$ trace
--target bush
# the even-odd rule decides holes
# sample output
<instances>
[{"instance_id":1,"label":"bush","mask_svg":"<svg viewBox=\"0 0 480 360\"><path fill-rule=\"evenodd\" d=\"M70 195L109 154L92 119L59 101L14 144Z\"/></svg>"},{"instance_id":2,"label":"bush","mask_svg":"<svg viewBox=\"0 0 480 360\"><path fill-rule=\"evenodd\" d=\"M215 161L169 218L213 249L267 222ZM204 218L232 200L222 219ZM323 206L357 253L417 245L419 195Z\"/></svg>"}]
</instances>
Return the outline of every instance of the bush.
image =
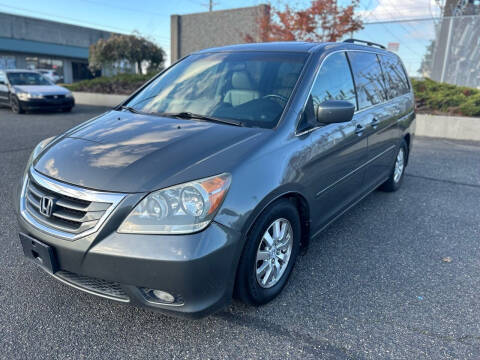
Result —
<instances>
[{"instance_id":1,"label":"bush","mask_svg":"<svg viewBox=\"0 0 480 360\"><path fill-rule=\"evenodd\" d=\"M469 116L480 116L480 93L477 93L473 95L468 97L468 100L463 103L459 108L460 112L464 115Z\"/></svg>"},{"instance_id":2,"label":"bush","mask_svg":"<svg viewBox=\"0 0 480 360\"><path fill-rule=\"evenodd\" d=\"M85 92L112 94L120 94L129 95L153 77L155 74L151 73L146 75L140 74L120 74L110 77L100 77L88 80L81 81L71 84L63 85L72 91Z\"/></svg>"},{"instance_id":3,"label":"bush","mask_svg":"<svg viewBox=\"0 0 480 360\"><path fill-rule=\"evenodd\" d=\"M423 80L411 80L415 95L416 105L417 111L421 113L443 114L473 116L480 116L480 90L471 88L436 82L427 78ZM85 80L72 84L64 85L72 91L129 95L141 86L155 75L154 72L146 75L138 74L121 74L111 77L100 77L89 80Z\"/></svg>"},{"instance_id":4,"label":"bush","mask_svg":"<svg viewBox=\"0 0 480 360\"><path fill-rule=\"evenodd\" d=\"M480 90L471 88L436 82L428 78L423 80L418 80L412 79L412 85L415 93L416 107L418 112L429 113L439 113L455 115L474 116L480 116Z\"/></svg>"}]
</instances>

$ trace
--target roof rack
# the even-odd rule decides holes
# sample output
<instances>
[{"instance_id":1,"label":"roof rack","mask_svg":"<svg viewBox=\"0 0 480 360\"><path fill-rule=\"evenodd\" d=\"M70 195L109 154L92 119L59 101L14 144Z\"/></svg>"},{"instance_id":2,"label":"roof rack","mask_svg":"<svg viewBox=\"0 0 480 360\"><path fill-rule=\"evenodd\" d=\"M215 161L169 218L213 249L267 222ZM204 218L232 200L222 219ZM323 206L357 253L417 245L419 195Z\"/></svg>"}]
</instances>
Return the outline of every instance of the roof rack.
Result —
<instances>
[{"instance_id":1,"label":"roof rack","mask_svg":"<svg viewBox=\"0 0 480 360\"><path fill-rule=\"evenodd\" d=\"M365 44L369 46L376 46L382 49L386 49L385 46L381 45L382 44L375 43L368 41L351 38L343 41L343 42L350 43L361 43Z\"/></svg>"}]
</instances>

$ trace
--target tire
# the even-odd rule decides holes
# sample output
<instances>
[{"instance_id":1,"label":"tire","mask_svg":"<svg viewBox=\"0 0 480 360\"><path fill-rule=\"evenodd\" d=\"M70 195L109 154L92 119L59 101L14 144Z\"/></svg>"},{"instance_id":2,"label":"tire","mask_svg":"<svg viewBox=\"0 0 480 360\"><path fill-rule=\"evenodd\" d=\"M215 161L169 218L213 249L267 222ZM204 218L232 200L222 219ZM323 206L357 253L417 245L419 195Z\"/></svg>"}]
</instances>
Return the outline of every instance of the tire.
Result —
<instances>
[{"instance_id":1,"label":"tire","mask_svg":"<svg viewBox=\"0 0 480 360\"><path fill-rule=\"evenodd\" d=\"M261 214L253 226L247 238L237 273L235 294L242 302L253 305L263 305L275 298L283 289L293 269L300 248L301 230L301 224L299 214L293 203L286 199L277 201ZM284 237L277 241L278 248L274 245L268 250L267 242L263 235L267 232L275 239L275 226L278 222L277 234L281 234L283 229ZM257 260L257 255L262 256L269 256L264 260ZM269 268L271 272L270 278L266 279ZM276 279L274 275L280 275Z\"/></svg>"},{"instance_id":2,"label":"tire","mask_svg":"<svg viewBox=\"0 0 480 360\"><path fill-rule=\"evenodd\" d=\"M380 186L380 190L387 192L392 192L396 191L401 187L403 180L408 157L408 146L404 139L402 140L396 157L389 177L387 181ZM401 169L398 167L401 166Z\"/></svg>"},{"instance_id":3,"label":"tire","mask_svg":"<svg viewBox=\"0 0 480 360\"><path fill-rule=\"evenodd\" d=\"M20 103L18 99L15 95L12 95L10 98L10 106L12 111L17 114L22 114L25 112Z\"/></svg>"},{"instance_id":4,"label":"tire","mask_svg":"<svg viewBox=\"0 0 480 360\"><path fill-rule=\"evenodd\" d=\"M72 111L72 107L68 107L66 108L62 108L62 112L66 112L64 113L71 112Z\"/></svg>"}]
</instances>

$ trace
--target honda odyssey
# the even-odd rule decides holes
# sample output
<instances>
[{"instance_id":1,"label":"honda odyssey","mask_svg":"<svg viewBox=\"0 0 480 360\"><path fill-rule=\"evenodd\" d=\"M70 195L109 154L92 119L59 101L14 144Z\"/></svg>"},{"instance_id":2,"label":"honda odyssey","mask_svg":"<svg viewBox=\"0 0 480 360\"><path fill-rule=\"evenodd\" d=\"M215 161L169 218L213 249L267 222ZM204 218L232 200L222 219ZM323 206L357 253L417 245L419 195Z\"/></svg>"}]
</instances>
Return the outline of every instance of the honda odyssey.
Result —
<instances>
[{"instance_id":1,"label":"honda odyssey","mask_svg":"<svg viewBox=\"0 0 480 360\"><path fill-rule=\"evenodd\" d=\"M395 191L401 186L413 141L415 118L412 87L399 57L376 44L351 39L341 43L314 43L298 42L247 44L203 50L188 56L160 73L117 107L58 136L41 141L31 154L18 193L20 237L25 255L57 279L80 290L116 301L146 306L168 313L193 317L203 316L224 306L235 296L248 304L261 305L275 298L284 287L291 273L300 249L343 213L378 187L386 191Z\"/></svg>"}]
</instances>

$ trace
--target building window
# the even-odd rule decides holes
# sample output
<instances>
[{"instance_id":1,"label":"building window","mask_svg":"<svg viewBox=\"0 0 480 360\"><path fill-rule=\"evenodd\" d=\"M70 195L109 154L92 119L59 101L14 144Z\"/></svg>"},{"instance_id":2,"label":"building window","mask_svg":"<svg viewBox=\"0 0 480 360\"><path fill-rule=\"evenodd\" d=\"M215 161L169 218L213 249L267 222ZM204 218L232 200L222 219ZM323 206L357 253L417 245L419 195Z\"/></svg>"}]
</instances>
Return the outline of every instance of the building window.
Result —
<instances>
[{"instance_id":1,"label":"building window","mask_svg":"<svg viewBox=\"0 0 480 360\"><path fill-rule=\"evenodd\" d=\"M11 56L8 56L0 55L0 70L9 69L15 69L16 67L16 62L15 57Z\"/></svg>"},{"instance_id":2,"label":"building window","mask_svg":"<svg viewBox=\"0 0 480 360\"><path fill-rule=\"evenodd\" d=\"M62 60L45 58L33 57L26 57L25 60L28 69L35 70L45 69L46 70L54 70L59 76L63 78L64 70L64 65Z\"/></svg>"}]
</instances>

